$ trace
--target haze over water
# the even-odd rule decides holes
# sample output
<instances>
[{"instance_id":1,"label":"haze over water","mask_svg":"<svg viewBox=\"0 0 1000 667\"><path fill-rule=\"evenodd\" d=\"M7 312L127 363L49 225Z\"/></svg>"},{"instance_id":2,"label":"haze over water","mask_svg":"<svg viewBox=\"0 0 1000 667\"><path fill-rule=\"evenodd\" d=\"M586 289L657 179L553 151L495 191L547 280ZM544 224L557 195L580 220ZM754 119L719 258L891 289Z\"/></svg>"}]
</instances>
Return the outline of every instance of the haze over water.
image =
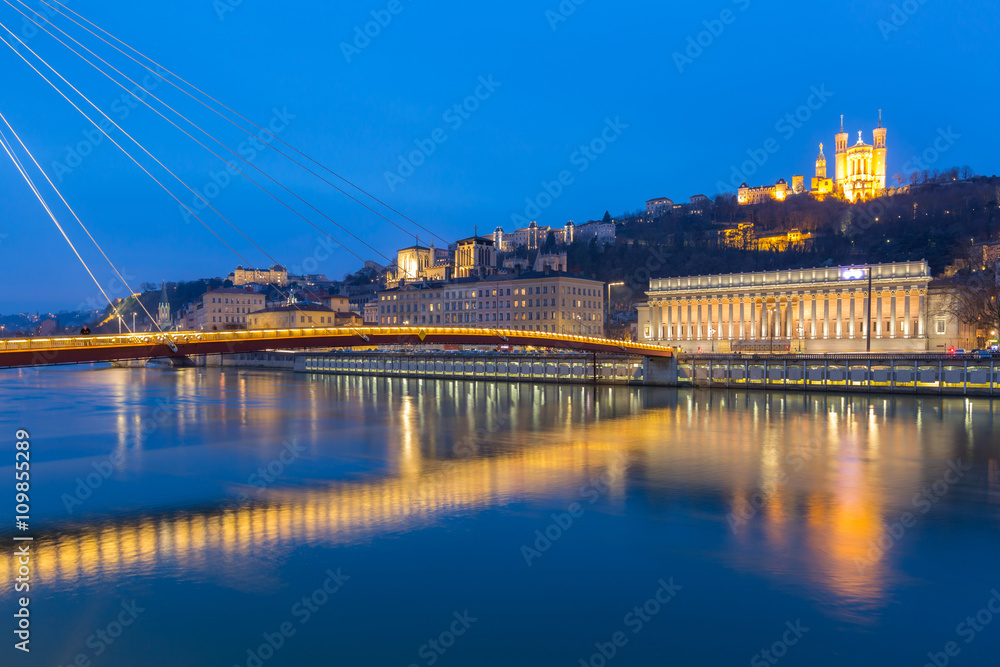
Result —
<instances>
[{"instance_id":1,"label":"haze over water","mask_svg":"<svg viewBox=\"0 0 1000 667\"><path fill-rule=\"evenodd\" d=\"M33 568L31 665L69 665L82 654L95 665L581 665L751 665L760 652L786 640L781 665L922 665L952 641L961 649L951 664L994 665L1000 644L1000 617L972 631L963 621L986 607L1000 583L1000 439L996 405L977 399L527 385L303 375L235 370L72 368L8 371L0 390L3 431L11 442L18 427L31 432ZM15 595L9 576L0 587L0 607L12 609ZM12 573L11 549L3 550L0 565ZM13 476L12 453L0 473ZM128 611L126 627L111 626Z\"/></svg>"}]
</instances>

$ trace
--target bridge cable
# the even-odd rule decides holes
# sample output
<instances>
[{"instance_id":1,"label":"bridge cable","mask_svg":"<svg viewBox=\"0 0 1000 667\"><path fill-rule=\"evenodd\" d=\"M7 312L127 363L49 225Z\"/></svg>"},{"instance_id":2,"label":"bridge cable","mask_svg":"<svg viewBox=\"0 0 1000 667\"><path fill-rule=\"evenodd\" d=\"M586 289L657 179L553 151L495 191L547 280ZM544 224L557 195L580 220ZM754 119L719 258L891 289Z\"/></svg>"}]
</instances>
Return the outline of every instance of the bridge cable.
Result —
<instances>
[{"instance_id":1,"label":"bridge cable","mask_svg":"<svg viewBox=\"0 0 1000 667\"><path fill-rule=\"evenodd\" d=\"M155 162L183 186L188 190L204 201L208 207L235 230L266 257L277 263L272 257L251 239L241 230L213 207L200 195L175 174L140 143L105 113L85 95L81 92L66 79L46 61L9 30L1 21L0 26L49 69L99 113L134 143ZM79 111L89 121L131 158L127 151L111 138L109 134L97 123L71 101L43 75L37 69L31 66L36 72ZM16 49L0 36L0 39L19 55L23 59L28 62ZM236 253L243 261L251 265L242 255ZM201 219L192 212L189 208L184 207L190 212L201 222ZM152 177L152 175L143 168L146 173ZM175 196L174 199L181 203ZM134 162L139 163L132 158Z\"/></svg>"},{"instance_id":2,"label":"bridge cable","mask_svg":"<svg viewBox=\"0 0 1000 667\"><path fill-rule=\"evenodd\" d=\"M413 220L390 205L283 140L272 131L259 125L148 56L118 38L57 0L52 0L55 4L89 24L123 46L177 79L257 129L268 134L276 140L304 158L420 229L448 244L448 240ZM42 4L47 6L131 60L162 79L231 124L243 131L248 131L242 126L182 88L145 64L136 59L45 0L39 0ZM355 197L268 142L264 142L266 146L277 152L317 178L404 232L410 233L392 220ZM43 16L44 19L55 27L49 19Z\"/></svg>"},{"instance_id":3,"label":"bridge cable","mask_svg":"<svg viewBox=\"0 0 1000 667\"><path fill-rule=\"evenodd\" d=\"M324 235L346 250L363 264L365 260L343 243L300 213L237 167L221 156L163 114L144 99L115 79L98 66L47 30L35 20L11 5L9 0L3 0L10 6L78 57L195 142L214 156ZM141 90L232 154L339 228L351 237L388 262L394 261L363 240L255 165L141 85L126 75L61 29L53 24L54 28L106 65L137 88ZM188 188L214 212L225 220L224 216L213 207L198 193ZM280 263L254 244L264 254L275 264Z\"/></svg>"},{"instance_id":4,"label":"bridge cable","mask_svg":"<svg viewBox=\"0 0 1000 667\"><path fill-rule=\"evenodd\" d=\"M122 323L120 313L95 276L68 236L21 162L17 157L12 145L8 146L8 140L0 127L0 143L19 171L41 204L93 281ZM125 322L125 327L129 333L133 333ZM9 125L4 117L5 124Z\"/></svg>"},{"instance_id":5,"label":"bridge cable","mask_svg":"<svg viewBox=\"0 0 1000 667\"><path fill-rule=\"evenodd\" d=\"M0 34L0 40L31 67L34 71L65 99L82 115L128 157L143 171L183 207L235 254L248 265L253 265L237 251L198 216L181 201L126 150L74 103L5 39ZM0 26L10 34L9 29L0 22Z\"/></svg>"},{"instance_id":6,"label":"bridge cable","mask_svg":"<svg viewBox=\"0 0 1000 667\"><path fill-rule=\"evenodd\" d=\"M372 195L284 141L272 132L260 126L180 76L126 43L57 0L53 2L92 26L112 39L151 63L161 70L157 71L136 59L54 6L43 0L39 0L45 5L156 76L165 81L225 120L243 131L247 130L171 81L167 78L162 76L162 72L168 73L261 131L265 132L284 145L358 190L415 225L447 243L446 239L419 224ZM99 59L120 75L168 108L183 119L218 143L284 189L311 208L319 213L339 227L340 225L290 190L282 185L224 144L182 114L178 112L158 97L108 63L57 26L47 17L29 7L21 0L17 2L39 16L72 41ZM266 145L334 188L403 231L400 226L322 177L307 167L270 144ZM220 157L174 123L165 117L150 105L145 100L115 81L121 87L152 110L183 132L197 143L263 190L267 191L241 171ZM17 11L84 60L111 80L114 80L99 68L49 32L36 21L11 5ZM501 339L506 340L503 330L496 327L491 327L492 331ZM391 264L392 260L362 241L361 242ZM312 223L305 220L335 241L335 239ZM487 283L491 282L490 277L485 277ZM10 0L4 0L9 6ZM357 237L352 234L350 235L360 241ZM501 282L498 277L495 282ZM343 243L337 242L343 247Z\"/></svg>"},{"instance_id":7,"label":"bridge cable","mask_svg":"<svg viewBox=\"0 0 1000 667\"><path fill-rule=\"evenodd\" d=\"M123 147L86 113L74 103L5 39L1 34L0 40L10 48L16 54L71 105L113 143L144 172L173 198L245 263L251 265L246 259L220 236L195 213L182 202L144 167ZM183 185L186 185L140 144L112 120L92 102L61 75L50 65L8 29L1 21L1 27L44 64L110 122L127 136ZM276 291L291 302L290 296L275 286ZM293 304L297 310L302 310L297 304ZM236 226L229 223L233 227L242 233ZM270 258L268 254L262 250L260 251Z\"/></svg>"},{"instance_id":8,"label":"bridge cable","mask_svg":"<svg viewBox=\"0 0 1000 667\"><path fill-rule=\"evenodd\" d=\"M35 158L24 142L1 112L0 117L26 153L65 206L80 225L119 279L128 290L130 294L134 295L135 291L107 255L104 250L64 197L61 192ZM157 321L150 313L141 299L137 298L137 302L155 327L162 332Z\"/></svg>"},{"instance_id":9,"label":"bridge cable","mask_svg":"<svg viewBox=\"0 0 1000 667\"><path fill-rule=\"evenodd\" d=\"M93 125L163 189L235 254L244 262L250 265L249 261L240 254L195 213L185 205L167 188L146 169L125 149L109 135L106 131L75 104L6 40L1 34L0 40L10 48ZM148 155L183 185L187 186L154 156L112 120L99 108L78 90L36 53L29 48L0 21L0 26L15 38L29 51L108 120L127 136ZM277 263L270 255L261 249L240 230L219 213L221 217L256 247L268 258ZM277 292L290 301L288 294L275 287Z\"/></svg>"}]
</instances>

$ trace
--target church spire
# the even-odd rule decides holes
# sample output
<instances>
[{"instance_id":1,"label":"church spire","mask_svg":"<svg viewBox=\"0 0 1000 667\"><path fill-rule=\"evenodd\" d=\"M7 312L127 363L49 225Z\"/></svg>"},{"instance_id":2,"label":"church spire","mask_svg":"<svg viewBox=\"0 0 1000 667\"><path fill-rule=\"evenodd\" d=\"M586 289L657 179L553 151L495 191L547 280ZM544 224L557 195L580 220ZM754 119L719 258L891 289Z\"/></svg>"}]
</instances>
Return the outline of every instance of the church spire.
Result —
<instances>
[{"instance_id":1,"label":"church spire","mask_svg":"<svg viewBox=\"0 0 1000 667\"><path fill-rule=\"evenodd\" d=\"M879 123L878 128L882 128L882 109L879 109Z\"/></svg>"},{"instance_id":2,"label":"church spire","mask_svg":"<svg viewBox=\"0 0 1000 667\"><path fill-rule=\"evenodd\" d=\"M844 133L844 115L841 115L841 123L840 132L843 133Z\"/></svg>"}]
</instances>

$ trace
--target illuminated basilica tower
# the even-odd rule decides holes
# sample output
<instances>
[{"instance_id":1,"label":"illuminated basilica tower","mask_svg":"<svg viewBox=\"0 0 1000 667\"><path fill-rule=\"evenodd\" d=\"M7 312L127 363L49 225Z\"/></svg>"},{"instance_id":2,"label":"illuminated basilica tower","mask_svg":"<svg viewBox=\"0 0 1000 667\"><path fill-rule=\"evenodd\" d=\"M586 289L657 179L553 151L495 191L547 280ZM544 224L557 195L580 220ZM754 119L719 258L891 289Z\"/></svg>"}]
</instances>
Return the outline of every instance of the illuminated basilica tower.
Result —
<instances>
[{"instance_id":1,"label":"illuminated basilica tower","mask_svg":"<svg viewBox=\"0 0 1000 667\"><path fill-rule=\"evenodd\" d=\"M863 140L861 131L856 145L848 147L848 135L843 128L843 115L841 119L841 132L836 135L836 191L850 201L869 199L882 195L886 188L886 166L887 156L886 139L887 129L882 126L881 109L878 128L873 131L874 145L868 145Z\"/></svg>"}]
</instances>

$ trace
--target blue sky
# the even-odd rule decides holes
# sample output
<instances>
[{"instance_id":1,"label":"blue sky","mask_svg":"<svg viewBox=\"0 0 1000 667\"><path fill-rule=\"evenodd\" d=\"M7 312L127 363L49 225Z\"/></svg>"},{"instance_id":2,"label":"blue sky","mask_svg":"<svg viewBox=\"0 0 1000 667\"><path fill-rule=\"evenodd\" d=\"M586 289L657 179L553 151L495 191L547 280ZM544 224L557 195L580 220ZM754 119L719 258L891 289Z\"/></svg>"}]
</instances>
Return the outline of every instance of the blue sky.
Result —
<instances>
[{"instance_id":1,"label":"blue sky","mask_svg":"<svg viewBox=\"0 0 1000 667\"><path fill-rule=\"evenodd\" d=\"M554 226L639 208L653 196L714 195L755 152L778 145L748 179L758 185L811 172L819 142L831 146L843 113L853 142L859 129L870 140L880 107L887 127L890 176L948 132L953 138L932 168L968 164L978 173L997 173L995 65L1000 47L995 3L985 1L784 3L747 0L694 3L531 1L510 4L413 1L265 3L233 0L179 0L169 3L69 0L71 7L262 125L283 117L281 137L448 240L531 219ZM60 172L60 188L111 257L134 283L225 275L242 260L196 222L187 224L175 202L105 139L69 173L61 168L92 127L5 46L0 45L5 85L0 90L0 109L49 173ZM249 183L238 181L221 190L211 203L279 262L338 277L359 267L359 257L382 262L413 240L413 225L392 226L271 152L263 151L252 161L362 240L302 207L302 211L352 250L325 251L320 233ZM4 153L0 156L0 257L12 279L0 298L0 312L74 308L99 294ZM201 190L225 165L147 109L123 106L122 92L43 33L26 41L183 180ZM236 150L248 137L163 83L154 92ZM67 213L55 210L102 283L114 291L113 274ZM204 219L250 263L266 265L270 261L216 216L206 214ZM131 77L139 68L61 19L57 23ZM137 157L186 201L194 198L137 150ZM21 37L25 21L13 9L1 5L0 20ZM385 23L367 43L354 38L376 17ZM399 162L422 149L412 173ZM787 113L807 119L788 124Z\"/></svg>"}]
</instances>

